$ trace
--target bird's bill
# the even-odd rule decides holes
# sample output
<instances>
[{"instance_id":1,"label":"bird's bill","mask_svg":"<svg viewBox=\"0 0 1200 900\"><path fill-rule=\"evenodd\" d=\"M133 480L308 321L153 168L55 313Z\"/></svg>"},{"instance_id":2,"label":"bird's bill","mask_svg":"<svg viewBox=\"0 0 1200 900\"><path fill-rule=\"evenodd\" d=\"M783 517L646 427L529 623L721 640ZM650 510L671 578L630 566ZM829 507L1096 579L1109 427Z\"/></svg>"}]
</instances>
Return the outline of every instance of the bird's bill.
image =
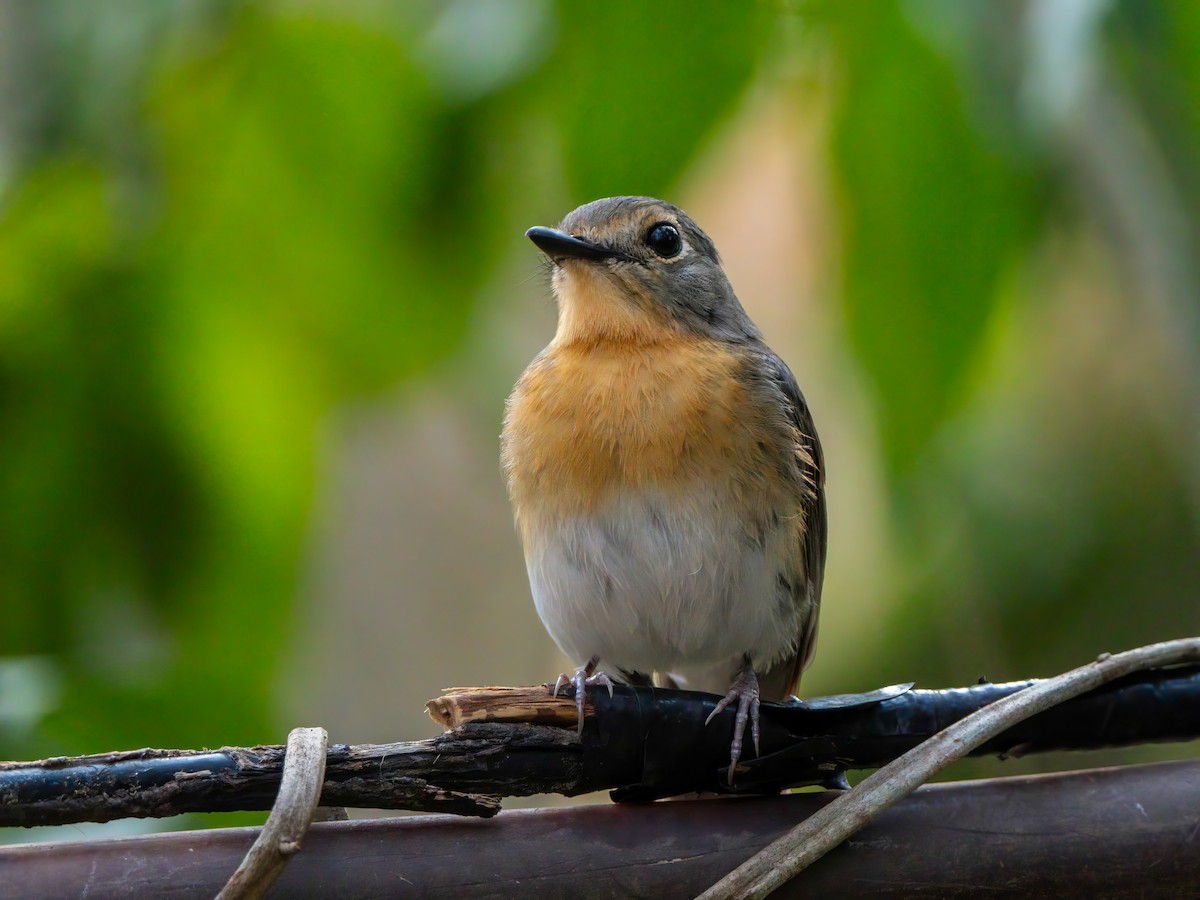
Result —
<instances>
[{"instance_id":1,"label":"bird's bill","mask_svg":"<svg viewBox=\"0 0 1200 900\"><path fill-rule=\"evenodd\" d=\"M557 261L564 258L573 258L591 260L601 260L613 257L614 253L608 249L573 236L556 229L535 225L526 232L526 236L541 250L553 260Z\"/></svg>"}]
</instances>

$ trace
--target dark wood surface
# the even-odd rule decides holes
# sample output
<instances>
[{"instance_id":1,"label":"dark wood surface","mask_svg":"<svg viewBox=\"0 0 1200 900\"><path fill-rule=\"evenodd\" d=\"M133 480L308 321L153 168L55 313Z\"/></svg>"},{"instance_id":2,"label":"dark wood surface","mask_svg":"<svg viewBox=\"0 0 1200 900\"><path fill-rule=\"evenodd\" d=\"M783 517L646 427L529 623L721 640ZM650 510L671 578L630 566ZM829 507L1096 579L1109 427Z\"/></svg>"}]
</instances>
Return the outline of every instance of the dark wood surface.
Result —
<instances>
[{"instance_id":1,"label":"dark wood surface","mask_svg":"<svg viewBox=\"0 0 1200 900\"><path fill-rule=\"evenodd\" d=\"M1179 897L1200 895L1200 760L1052 775L957 783L923 788L802 874L780 896L1027 897ZM826 794L801 794L770 798L730 798L505 812L490 820L443 816L316 824L271 894L271 898L510 897L691 897L826 801ZM142 897L213 897L237 865L258 830L246 828L182 833L114 840L0 848L0 898L87 897L91 900Z\"/></svg>"}]
</instances>

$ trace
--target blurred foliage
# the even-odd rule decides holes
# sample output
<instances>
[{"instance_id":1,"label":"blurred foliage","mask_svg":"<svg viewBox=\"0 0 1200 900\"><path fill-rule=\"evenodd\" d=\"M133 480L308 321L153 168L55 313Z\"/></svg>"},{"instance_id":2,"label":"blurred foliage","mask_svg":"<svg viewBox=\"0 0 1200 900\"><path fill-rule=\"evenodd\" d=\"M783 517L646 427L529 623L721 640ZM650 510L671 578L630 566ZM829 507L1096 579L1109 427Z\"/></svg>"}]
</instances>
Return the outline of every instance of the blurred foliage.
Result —
<instances>
[{"instance_id":1,"label":"blurred foliage","mask_svg":"<svg viewBox=\"0 0 1200 900\"><path fill-rule=\"evenodd\" d=\"M308 537L319 429L334 408L424 372L459 348L479 295L523 226L598 195L668 192L751 94L801 79L829 96L831 162L839 230L838 294L853 358L870 385L902 565L884 635L846 689L1000 663L1013 678L1080 661L1097 651L1195 631L1200 515L1194 272L1200 211L1200 18L1190 0L1067 4L879 0L869 3L583 5L525 0L404 4L181 1L0 3L0 426L0 756L33 757L145 744L185 746L278 739L270 698ZM1072 252L1117 295L1115 321L1168 335L1160 354L1170 378L1122 392L1113 367L1060 358L1037 294L1063 288L1049 259ZM1045 367L1046 384L1028 387L1030 359Z\"/></svg>"},{"instance_id":2,"label":"blurred foliage","mask_svg":"<svg viewBox=\"0 0 1200 900\"><path fill-rule=\"evenodd\" d=\"M598 198L616 193L656 195L680 173L716 123L720 123L747 85L770 42L772 20L765 6L732 4L684 4L676 2L664 5L579 4L562 17L562 36L547 76L563 137L564 163L573 195ZM603 35L616 36L615 41L597 39Z\"/></svg>"},{"instance_id":3,"label":"blurred foliage","mask_svg":"<svg viewBox=\"0 0 1200 900\"><path fill-rule=\"evenodd\" d=\"M337 18L242 9L201 45L146 68L138 95L120 98L137 108L138 138L128 156L87 146L88 133L31 150L10 190L2 225L3 297L0 466L0 593L13 626L0 633L0 652L55 658L60 699L25 753L57 752L55 748L152 742L194 745L261 740L270 718L267 698L293 595L312 497L315 431L336 400L389 385L448 353L463 332L474 291L490 260L487 167L470 119L438 100L397 36ZM33 18L72 14L46 5ZM453 266L427 266L428 259L454 259Z\"/></svg>"},{"instance_id":4,"label":"blurred foliage","mask_svg":"<svg viewBox=\"0 0 1200 900\"><path fill-rule=\"evenodd\" d=\"M35 756L136 744L251 743L276 737L268 699L296 588L312 500L317 429L337 402L393 385L453 351L464 332L473 299L502 246L501 209L520 188L494 144L512 140L513 120L527 109L561 109L566 175L584 194L664 190L752 78L768 15L719 7L687 13L683 32L649 8L636 24L612 7L592 7L567 16L539 2L428 4L382 13L355 6L198 3L76 6L4 4L3 18L24 44L5 47L4 75L24 114L8 121L0 244L0 585L8 627L0 631L0 655L11 658L0 686L43 698L0 728L0 755ZM682 74L697 86L665 116L655 105L613 102L640 93L649 59L665 44L654 65L667 88ZM594 37L615 27L637 39L616 51ZM480 60L472 40L499 44L508 52ZM541 55L540 65L512 64L522 54Z\"/></svg>"},{"instance_id":5,"label":"blurred foliage","mask_svg":"<svg viewBox=\"0 0 1200 900\"><path fill-rule=\"evenodd\" d=\"M843 66L833 148L844 181L845 301L850 334L878 393L881 428L888 460L896 471L910 466L961 390L963 374L974 361L1000 294L999 281L1032 238L1038 211L1034 190L1039 172L1013 148L980 131L951 61L932 47L903 7L886 4L839 4L830 17Z\"/></svg>"}]
</instances>

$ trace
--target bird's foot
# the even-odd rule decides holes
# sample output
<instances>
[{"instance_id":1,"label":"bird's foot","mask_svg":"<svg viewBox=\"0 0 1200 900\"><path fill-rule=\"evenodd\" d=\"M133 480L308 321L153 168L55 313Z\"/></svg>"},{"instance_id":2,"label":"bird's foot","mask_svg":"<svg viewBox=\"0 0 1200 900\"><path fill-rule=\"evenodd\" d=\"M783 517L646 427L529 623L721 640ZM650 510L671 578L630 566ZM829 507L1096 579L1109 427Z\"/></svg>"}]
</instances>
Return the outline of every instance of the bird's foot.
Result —
<instances>
[{"instance_id":1,"label":"bird's foot","mask_svg":"<svg viewBox=\"0 0 1200 900\"><path fill-rule=\"evenodd\" d=\"M737 678L726 695L716 706L705 721L706 725L735 700L738 702L733 737L730 748L730 765L728 771L728 784L732 785L735 770L741 755L746 724L749 720L756 757L759 753L760 725L759 721L760 693L757 678L753 671L747 667Z\"/></svg>"},{"instance_id":2,"label":"bird's foot","mask_svg":"<svg viewBox=\"0 0 1200 900\"><path fill-rule=\"evenodd\" d=\"M610 697L614 693L613 683L605 673L595 671L599 661L599 657L593 657L586 665L577 669L572 677L564 673L560 675L552 688L552 696L557 697L559 690L569 685L573 686L578 714L577 733L582 733L584 722L584 704L586 687L590 686L599 685L607 687Z\"/></svg>"}]
</instances>

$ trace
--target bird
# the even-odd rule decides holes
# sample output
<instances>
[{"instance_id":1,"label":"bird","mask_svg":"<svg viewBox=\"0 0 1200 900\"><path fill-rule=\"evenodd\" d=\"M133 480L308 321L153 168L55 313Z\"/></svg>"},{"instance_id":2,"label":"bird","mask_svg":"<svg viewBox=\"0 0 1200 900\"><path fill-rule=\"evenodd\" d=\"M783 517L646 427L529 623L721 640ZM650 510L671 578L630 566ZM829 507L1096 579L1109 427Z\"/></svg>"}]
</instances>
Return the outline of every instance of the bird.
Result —
<instances>
[{"instance_id":1,"label":"bird","mask_svg":"<svg viewBox=\"0 0 1200 900\"><path fill-rule=\"evenodd\" d=\"M790 369L767 344L737 298L712 240L684 211L651 197L623 196L592 201L570 212L556 228L533 226L525 234L549 260L557 313L556 334L519 377L505 408L500 460L537 612L559 649L582 666L558 678L553 693L573 685L582 732L586 689L660 683L723 695L705 723L736 702L727 781L731 783L740 760L747 722L758 753L760 700L785 700L794 692L815 648L827 541L824 461L812 415Z\"/></svg>"}]
</instances>

